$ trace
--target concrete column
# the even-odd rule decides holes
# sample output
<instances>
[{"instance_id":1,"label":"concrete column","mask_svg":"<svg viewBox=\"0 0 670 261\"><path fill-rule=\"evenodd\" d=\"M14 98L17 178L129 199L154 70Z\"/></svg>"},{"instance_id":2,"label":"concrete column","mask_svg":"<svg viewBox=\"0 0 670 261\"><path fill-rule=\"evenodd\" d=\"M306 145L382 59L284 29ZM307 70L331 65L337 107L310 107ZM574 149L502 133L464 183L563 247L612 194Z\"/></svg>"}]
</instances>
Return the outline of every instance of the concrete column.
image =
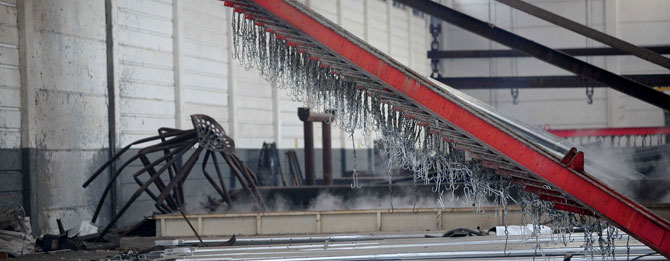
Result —
<instances>
[{"instance_id":1,"label":"concrete column","mask_svg":"<svg viewBox=\"0 0 670 261\"><path fill-rule=\"evenodd\" d=\"M228 63L228 111L229 121L228 134L231 138L236 139L238 138L238 126L236 114L237 112L237 108L235 78L234 70L233 69L235 65L235 61L232 56L233 50L232 34L232 30L228 30L228 47L227 49ZM232 11L227 7L227 21L232 21Z\"/></svg>"},{"instance_id":2,"label":"concrete column","mask_svg":"<svg viewBox=\"0 0 670 261\"><path fill-rule=\"evenodd\" d=\"M363 13L364 13L363 25L364 27L364 39L367 43L369 40L369 1L363 1L364 7Z\"/></svg>"},{"instance_id":3,"label":"concrete column","mask_svg":"<svg viewBox=\"0 0 670 261\"><path fill-rule=\"evenodd\" d=\"M336 4L337 10L336 8L337 16L337 21L336 21L338 25L342 26L342 19L343 15L342 8L342 0L336 0Z\"/></svg>"},{"instance_id":4,"label":"concrete column","mask_svg":"<svg viewBox=\"0 0 670 261\"><path fill-rule=\"evenodd\" d=\"M55 219L60 217L67 228L85 219L89 219L96 204L101 187L106 185L106 178L102 178L86 189L81 188L82 183L109 155L109 129L105 1L72 0L68 1L17 1L20 27L20 56L22 101L24 108L22 126L26 128L22 138L22 145L24 152L23 162L27 200L35 233L57 232ZM78 12L77 22L73 22L71 18L72 12ZM109 209L105 208L101 216L106 216Z\"/></svg>"},{"instance_id":5,"label":"concrete column","mask_svg":"<svg viewBox=\"0 0 670 261\"><path fill-rule=\"evenodd\" d=\"M386 2L387 23L387 29L388 27L387 33L388 55L391 56L392 52L392 18L391 20L392 15L392 11L393 5L392 1L388 0Z\"/></svg>"},{"instance_id":6,"label":"concrete column","mask_svg":"<svg viewBox=\"0 0 670 261\"><path fill-rule=\"evenodd\" d=\"M182 35L183 31L183 20L182 16L183 10L182 5L184 0L173 0L173 36L174 78L175 106L175 124L176 128L180 129L184 128L184 125L189 126L191 125L184 123L184 118L188 115L181 115L184 107L182 77L184 69L182 65L183 55L183 39Z\"/></svg>"},{"instance_id":7,"label":"concrete column","mask_svg":"<svg viewBox=\"0 0 670 261\"><path fill-rule=\"evenodd\" d=\"M34 55L33 4L33 0L25 0L17 2L19 37L19 53L20 71L21 93L21 127L22 131L21 136L21 147L26 148L35 147L34 135L35 91L33 80L35 75L34 66Z\"/></svg>"},{"instance_id":8,"label":"concrete column","mask_svg":"<svg viewBox=\"0 0 670 261\"><path fill-rule=\"evenodd\" d=\"M35 90L33 81L35 74L34 68L35 64L34 58L33 1L31 0L17 1L18 28L19 30L19 57L21 108L21 146L22 150L21 154L22 184L23 207L31 218L31 222L34 227L37 223L38 217L38 212L35 207L37 204L37 198L33 188L36 186L36 180L33 174L34 170L34 152L29 148L35 148L34 132L35 116Z\"/></svg>"},{"instance_id":9,"label":"concrete column","mask_svg":"<svg viewBox=\"0 0 670 261\"><path fill-rule=\"evenodd\" d=\"M606 94L606 115L607 127L616 127L620 126L617 120L618 115L621 115L620 110L620 105L621 93L610 88L605 88ZM619 0L611 0L609 1L604 1L603 5L604 9L604 17L605 33L616 37L619 35L618 22L618 16ZM614 73L619 74L619 56L605 56L605 68Z\"/></svg>"},{"instance_id":10,"label":"concrete column","mask_svg":"<svg viewBox=\"0 0 670 261\"><path fill-rule=\"evenodd\" d=\"M275 143L276 143L278 147L280 142L281 142L282 136L282 131L281 110L280 105L279 90L276 88L272 88L272 102L273 124L273 139Z\"/></svg>"},{"instance_id":11,"label":"concrete column","mask_svg":"<svg viewBox=\"0 0 670 261\"><path fill-rule=\"evenodd\" d=\"M108 129L108 150L109 158L116 154L117 140L118 135L116 123L120 121L120 117L117 111L119 104L119 99L118 82L115 71L117 60L115 57L116 45L116 41L114 41L115 34L114 20L116 16L116 7L113 0L105 0L105 37L107 77ZM111 219L115 215L118 198L118 180L116 180L110 192L110 201L109 210ZM117 167L115 161L110 165L108 176L111 181L113 175L117 171Z\"/></svg>"},{"instance_id":12,"label":"concrete column","mask_svg":"<svg viewBox=\"0 0 670 261\"><path fill-rule=\"evenodd\" d=\"M407 7L406 9L408 29L407 37L408 45L408 59L409 61L408 66L412 69L414 69L413 53L414 49L413 44L414 31L413 26L413 19L412 8Z\"/></svg>"}]
</instances>

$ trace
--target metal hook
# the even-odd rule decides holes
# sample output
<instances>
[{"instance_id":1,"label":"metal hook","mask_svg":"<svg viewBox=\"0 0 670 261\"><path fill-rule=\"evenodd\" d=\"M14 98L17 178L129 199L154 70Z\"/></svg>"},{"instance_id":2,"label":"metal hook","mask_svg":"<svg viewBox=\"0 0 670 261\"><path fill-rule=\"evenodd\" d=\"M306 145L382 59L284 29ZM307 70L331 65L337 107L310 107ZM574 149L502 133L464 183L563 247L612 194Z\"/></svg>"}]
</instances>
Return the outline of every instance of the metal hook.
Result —
<instances>
[{"instance_id":1,"label":"metal hook","mask_svg":"<svg viewBox=\"0 0 670 261\"><path fill-rule=\"evenodd\" d=\"M513 99L512 101L514 105L517 105L518 103L518 96L519 92L518 88L511 88L510 91L511 95Z\"/></svg>"},{"instance_id":2,"label":"metal hook","mask_svg":"<svg viewBox=\"0 0 670 261\"><path fill-rule=\"evenodd\" d=\"M594 89L593 87L586 87L587 104L589 104L589 105L593 103L593 99Z\"/></svg>"},{"instance_id":3,"label":"metal hook","mask_svg":"<svg viewBox=\"0 0 670 261\"><path fill-rule=\"evenodd\" d=\"M352 176L353 176L353 181L351 185L350 183L350 186L352 189L357 188L362 188L362 184L359 182L358 181L358 175L356 170L354 169Z\"/></svg>"}]
</instances>

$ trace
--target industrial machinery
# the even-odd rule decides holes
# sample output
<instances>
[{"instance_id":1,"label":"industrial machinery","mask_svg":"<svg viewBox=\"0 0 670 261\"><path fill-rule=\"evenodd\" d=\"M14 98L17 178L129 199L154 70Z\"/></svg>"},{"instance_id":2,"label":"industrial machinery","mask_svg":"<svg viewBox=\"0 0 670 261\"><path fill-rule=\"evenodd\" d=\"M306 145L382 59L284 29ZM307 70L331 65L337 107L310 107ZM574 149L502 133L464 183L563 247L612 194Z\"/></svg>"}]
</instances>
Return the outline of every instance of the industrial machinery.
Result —
<instances>
[{"instance_id":1,"label":"industrial machinery","mask_svg":"<svg viewBox=\"0 0 670 261\"><path fill-rule=\"evenodd\" d=\"M449 87L428 79L412 71L303 5L294 1L252 0L225 1L225 5L233 8L233 56L249 69L255 67L275 87L288 89L293 96L301 99L313 108L335 110L336 124L349 133L360 130L364 133L379 132L398 165L414 170L416 179L436 185L438 193L443 189L449 190L456 178L465 176L482 182L471 184L472 189L483 189L482 193L494 197L505 207L510 196L506 194L507 186L514 185L533 195L534 206L603 219L664 255L670 258L670 223L596 178L625 170L588 160L589 156L545 132L527 126ZM474 170L461 170L459 163L463 158L472 159L477 163Z\"/></svg>"}]
</instances>

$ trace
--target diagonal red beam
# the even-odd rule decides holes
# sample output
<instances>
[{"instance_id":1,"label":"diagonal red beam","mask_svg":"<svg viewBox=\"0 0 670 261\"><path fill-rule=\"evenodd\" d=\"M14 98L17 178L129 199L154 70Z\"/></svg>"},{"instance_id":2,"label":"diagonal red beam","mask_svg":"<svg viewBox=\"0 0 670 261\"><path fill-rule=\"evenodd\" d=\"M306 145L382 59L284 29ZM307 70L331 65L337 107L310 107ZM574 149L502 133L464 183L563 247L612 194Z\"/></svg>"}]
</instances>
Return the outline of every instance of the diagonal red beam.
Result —
<instances>
[{"instance_id":1,"label":"diagonal red beam","mask_svg":"<svg viewBox=\"0 0 670 261\"><path fill-rule=\"evenodd\" d=\"M589 175L577 172L559 163L557 159L541 149L476 112L447 93L441 92L438 87L431 84L418 75L372 48L301 5L294 2L271 0L256 0L254 1L278 17L392 87L395 92L403 95L431 113L457 126L462 130L512 160L524 168L573 197L577 201L591 209L601 217L613 222L620 228L665 256L670 258L670 222L657 216L641 205L616 192Z\"/></svg>"}]
</instances>

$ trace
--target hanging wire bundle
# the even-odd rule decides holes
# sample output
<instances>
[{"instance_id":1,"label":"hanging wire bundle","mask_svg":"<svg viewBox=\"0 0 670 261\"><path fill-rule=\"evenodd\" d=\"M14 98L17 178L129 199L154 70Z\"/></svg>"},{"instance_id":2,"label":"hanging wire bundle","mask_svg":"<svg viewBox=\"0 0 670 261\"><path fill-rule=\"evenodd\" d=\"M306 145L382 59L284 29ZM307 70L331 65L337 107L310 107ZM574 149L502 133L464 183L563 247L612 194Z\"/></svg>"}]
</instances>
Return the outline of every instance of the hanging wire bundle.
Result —
<instances>
[{"instance_id":1,"label":"hanging wire bundle","mask_svg":"<svg viewBox=\"0 0 670 261\"><path fill-rule=\"evenodd\" d=\"M524 191L518 184L510 182L509 178L494 174L491 170L474 161L466 160L466 153L458 149L446 136L450 125L421 112L406 101L390 94L382 85L286 26L260 14L263 12L251 5L245 5L246 10L236 7L233 12L232 27L233 57L247 70L257 68L262 78L271 83L272 87L286 90L292 101L300 101L313 110L334 111L335 117L332 123L339 127L353 138L355 130L359 130L366 138L373 133L377 135L389 159L389 185L391 181L391 168L400 168L413 172L414 181L433 185L433 191L439 194L438 203L444 208L443 194L448 191L450 200L463 199L474 206L478 212L483 212L481 206L492 203L502 209L503 220L507 226L508 202L521 205L525 219L529 218L533 225L532 235L537 241L537 251L541 254L539 239L542 224L550 222L557 234L554 241L568 245L574 227L582 227L588 239L584 249L590 253L601 253L603 257L613 255L614 240L617 235L609 224L596 222L590 225L580 222L573 213L556 210L551 202L539 199L537 194ZM360 187L355 167L352 187ZM593 233L597 233L599 249L594 247ZM517 191L518 199L513 198L511 191Z\"/></svg>"},{"instance_id":2,"label":"hanging wire bundle","mask_svg":"<svg viewBox=\"0 0 670 261\"><path fill-rule=\"evenodd\" d=\"M390 159L390 167L400 168L414 172L416 180L421 180L426 184L435 184L435 191L441 193L445 189L452 192L451 199L455 199L453 192L464 186L466 199L480 206L487 201L486 196L491 195L499 196L508 194L502 191L496 191L471 170L470 164L466 163L463 153L456 153L449 143L443 139L438 131L434 131L431 125L437 125L418 120L417 116L405 112L407 105L390 97L384 97L382 92L374 87L380 84L361 75L357 75L347 65L337 61L334 57L308 42L286 36L288 29L237 11L233 15L232 27L233 37L233 58L237 59L245 69L256 68L264 79L270 82L273 87L286 90L293 101L302 101L308 107L318 110L330 110L335 112L334 124L353 137L355 131L359 129L366 137L374 133L378 135ZM355 179L356 187L360 187Z\"/></svg>"}]
</instances>

